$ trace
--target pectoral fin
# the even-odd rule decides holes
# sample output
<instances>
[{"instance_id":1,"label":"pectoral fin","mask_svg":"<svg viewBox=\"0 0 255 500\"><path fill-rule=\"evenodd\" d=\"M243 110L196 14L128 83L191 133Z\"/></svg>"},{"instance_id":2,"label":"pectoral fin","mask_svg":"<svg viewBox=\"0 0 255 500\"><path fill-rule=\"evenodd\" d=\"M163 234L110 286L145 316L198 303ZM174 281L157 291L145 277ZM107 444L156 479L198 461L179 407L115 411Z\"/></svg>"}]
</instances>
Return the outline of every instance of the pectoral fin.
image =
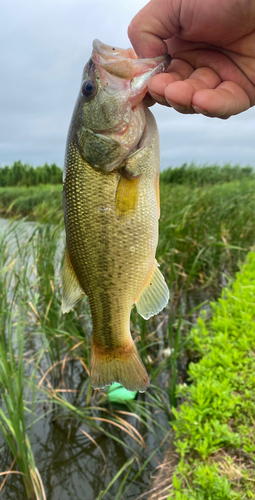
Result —
<instances>
[{"instance_id":1,"label":"pectoral fin","mask_svg":"<svg viewBox=\"0 0 255 500\"><path fill-rule=\"evenodd\" d=\"M81 298L85 295L85 291L82 289L72 265L67 248L66 249L63 268L62 291L62 313L68 313Z\"/></svg>"},{"instance_id":2,"label":"pectoral fin","mask_svg":"<svg viewBox=\"0 0 255 500\"><path fill-rule=\"evenodd\" d=\"M167 285L163 276L159 269L159 265L156 260L153 270L148 279L142 291L138 297L135 301L138 313L144 318L147 319L161 311L167 304L169 299L169 291Z\"/></svg>"},{"instance_id":3,"label":"pectoral fin","mask_svg":"<svg viewBox=\"0 0 255 500\"><path fill-rule=\"evenodd\" d=\"M115 202L116 202L116 209L117 213L123 215L135 210L136 205L138 197L138 190L139 176L130 178L125 174L121 176L118 185Z\"/></svg>"}]
</instances>

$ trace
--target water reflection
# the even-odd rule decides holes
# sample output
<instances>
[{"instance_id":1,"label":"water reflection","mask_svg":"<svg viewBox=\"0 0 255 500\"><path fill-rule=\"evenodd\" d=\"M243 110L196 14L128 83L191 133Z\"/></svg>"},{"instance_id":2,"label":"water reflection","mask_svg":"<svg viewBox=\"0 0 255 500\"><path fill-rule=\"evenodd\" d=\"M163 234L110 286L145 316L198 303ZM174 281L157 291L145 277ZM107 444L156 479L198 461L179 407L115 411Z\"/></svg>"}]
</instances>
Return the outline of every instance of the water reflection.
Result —
<instances>
[{"instance_id":1,"label":"water reflection","mask_svg":"<svg viewBox=\"0 0 255 500\"><path fill-rule=\"evenodd\" d=\"M46 493L47 500L96 500L101 491L105 489L120 469L135 455L125 487L130 486L125 495L126 500L133 500L147 489L149 489L151 472L162 460L167 441L160 445L170 427L166 413L158 410L150 410L154 413L155 424L148 418L151 401L148 394L138 395L137 401L144 405L144 423L132 415L118 414L144 437L145 449L126 432L110 423L102 422L101 418L112 418L113 411L129 411L125 406L110 406L103 402L100 406L110 413L91 412L104 433L90 429L59 407L43 394L38 391L36 398L33 432L27 431L31 441L36 465L41 475ZM86 299L77 307L76 316L70 314L63 318L60 312L60 280L59 275L64 245L64 235L60 233L57 245L51 240L49 229L32 222L18 222L9 227L9 221L0 218L0 233L5 233L5 241L8 241L8 264L13 260L15 267L13 286L8 291L11 304L18 285L27 305L31 302L34 309L28 306L25 329L27 337L24 356L25 372L28 382L33 375L35 354L41 350L46 338L50 345L40 360L40 369L36 373L37 385L50 366L51 360L51 350L55 349L53 359L58 359L58 349L61 354L60 359L61 363L49 372L42 387L48 388L47 380L55 390L64 395L66 401L84 411L87 407L88 374L78 359L72 359L70 353L63 368L64 345L65 339L61 337L71 324L71 331L82 337L91 335L91 323ZM10 474L0 495L5 500L28 500L20 475ZM159 318L151 322L151 340L155 344L152 350L155 356L161 356L164 344L165 322ZM6 471L10 468L13 458L1 436L0 438L0 471ZM127 469L104 497L109 500L115 498ZM49 271L48 260L52 265L52 283L42 283L42 276ZM143 471L133 483L132 480L147 459L147 464ZM45 309L40 309L40 292L45 298ZM32 397L31 391L26 397L26 406L30 408ZM99 396L94 395L94 406L99 406ZM30 425L31 417L28 410L26 424ZM158 329L159 335L156 343L153 337ZM54 289L55 310L51 307L53 296ZM54 334L57 330L59 337L56 342ZM159 377L159 383L165 384L164 379ZM22 256L22 262L18 262L18 255ZM105 434L113 434L115 440ZM36 248L39 240L41 249ZM18 253L24 242L24 249ZM15 463L12 470L17 470ZM42 320L38 320L37 313Z\"/></svg>"},{"instance_id":2,"label":"water reflection","mask_svg":"<svg viewBox=\"0 0 255 500\"><path fill-rule=\"evenodd\" d=\"M169 380L169 370L164 369L157 376L157 387L152 384L148 393L138 395L137 402L143 404L143 422L132 416L121 414L123 419L135 428L144 438L146 449L138 443L125 431L99 419L111 414L101 414L98 409L91 413L105 433L90 429L51 401L49 397L39 392L36 396L35 417L41 419L34 424L31 440L36 464L40 472L46 493L47 500L97 500L101 490L105 490L118 471L134 456L125 488L129 487L124 496L120 495L118 499L133 500L150 488L152 471L161 463L164 451L167 447L167 440L160 446L170 428L168 417L170 413L169 400L161 401L161 407L152 408L152 397L156 400L158 390L167 388ZM63 369L64 346L67 340L72 344L74 338L87 339L88 346L92 328L86 297L76 308L76 313L62 316L60 310L60 270L64 246L64 233L59 230L57 240L51 237L54 228L30 222L16 222L10 228L8 220L0 219L0 233L5 233L9 248L9 262L24 242L23 262L16 263L15 285L8 290L10 301L13 297L13 290L18 282L21 292L26 289L26 302L32 304L27 317L26 332L27 336L25 357L27 378L32 377L34 363L28 363L41 350L46 338L49 343L48 348L40 360L40 370L37 374L37 384L49 368L53 360L56 364L45 379L54 390L64 391L65 400L85 412L87 405L88 376L85 368L78 359L72 359L69 353ZM185 332L196 319L199 311L203 308L210 314L209 300L213 297L212 290L198 292L194 290L175 300L174 294L171 301L170 309L146 322L137 315L135 308L132 312L132 333L146 353L148 363L156 367L166 354L166 348L169 344L168 331L169 318L178 323L176 313L181 301L183 314L186 318L181 327L183 336ZM8 478L1 494L5 500L28 500L19 475L11 474ZM13 458L0 437L0 471L9 470ZM178 360L179 376L182 381L186 381L187 366L188 362L187 355L183 354ZM115 498L126 470L103 498L107 500ZM129 411L124 407L110 407L95 394L93 406L98 406L100 400L101 407L110 412L115 410ZM149 461L141 474L132 482L145 461ZM43 296L44 306L40 308L40 301ZM31 393L26 400L31 404ZM149 412L155 421L149 421ZM31 415L27 413L27 425ZM114 439L105 434L114 434ZM63 335L70 332L70 337ZM203 302L201 308L196 307ZM14 463L13 470L17 469Z\"/></svg>"},{"instance_id":3,"label":"water reflection","mask_svg":"<svg viewBox=\"0 0 255 500\"><path fill-rule=\"evenodd\" d=\"M47 417L34 426L33 441L33 449L36 463L42 478L48 500L68 500L72 498L79 500L95 500L101 490L105 489L118 471L122 467L132 454L120 444L104 436L100 436L96 438L106 458L106 464L98 449L81 431L84 427L78 429L71 423L62 423L57 420L53 422L51 417ZM134 483L125 495L125 499L133 500L150 487L150 473L163 459L163 449L155 454L153 459L149 462L143 474L139 476L139 480ZM127 439L127 444L131 445L138 456L139 462L135 461L130 472L129 481L134 477L139 468L158 446L158 441L155 436L149 435L146 440L147 450L142 450L132 442L131 438ZM19 477L15 475L10 475L4 488L4 499L9 500L28 500ZM1 471L7 470L13 460L8 450L4 449L0 458L0 467ZM119 486L118 482L104 498L109 500L114 498ZM116 437L123 441L123 432L115 431Z\"/></svg>"}]
</instances>

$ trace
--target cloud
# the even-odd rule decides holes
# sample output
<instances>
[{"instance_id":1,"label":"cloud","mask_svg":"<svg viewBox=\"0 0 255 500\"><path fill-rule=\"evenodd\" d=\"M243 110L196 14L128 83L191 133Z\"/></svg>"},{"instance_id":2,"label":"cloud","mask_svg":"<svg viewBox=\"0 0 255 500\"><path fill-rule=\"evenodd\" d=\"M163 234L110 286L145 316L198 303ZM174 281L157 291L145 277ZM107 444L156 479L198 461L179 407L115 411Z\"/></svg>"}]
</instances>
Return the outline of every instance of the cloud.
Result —
<instances>
[{"instance_id":1,"label":"cloud","mask_svg":"<svg viewBox=\"0 0 255 500\"><path fill-rule=\"evenodd\" d=\"M19 159L36 165L51 161L63 166L65 145L68 127L79 87L83 67L91 54L92 42L94 38L98 38L104 42L124 48L130 46L127 34L127 27L132 18L147 2L143 0L131 0L124 2L117 0L41 0L11 1L2 0L1 5L0 34L1 52L0 56L1 74L1 86L0 101L1 111L0 138L0 164L5 165ZM254 163L254 139L253 135L255 115L254 109L226 121L214 120L199 116L181 115L171 109L156 105L152 108L157 120L161 137L162 167L193 161L201 163L218 161L227 162Z\"/></svg>"},{"instance_id":2,"label":"cloud","mask_svg":"<svg viewBox=\"0 0 255 500\"><path fill-rule=\"evenodd\" d=\"M245 165L249 164L254 165L254 155L255 151L254 144L254 137L255 109L253 108L244 113L232 117L227 120L212 119L199 115L182 115L178 113L173 109L157 105L151 108L152 111L156 118L160 134L161 144L161 168L163 169L169 166L176 166L193 161L200 164L209 163L216 163L221 164L228 163Z\"/></svg>"}]
</instances>

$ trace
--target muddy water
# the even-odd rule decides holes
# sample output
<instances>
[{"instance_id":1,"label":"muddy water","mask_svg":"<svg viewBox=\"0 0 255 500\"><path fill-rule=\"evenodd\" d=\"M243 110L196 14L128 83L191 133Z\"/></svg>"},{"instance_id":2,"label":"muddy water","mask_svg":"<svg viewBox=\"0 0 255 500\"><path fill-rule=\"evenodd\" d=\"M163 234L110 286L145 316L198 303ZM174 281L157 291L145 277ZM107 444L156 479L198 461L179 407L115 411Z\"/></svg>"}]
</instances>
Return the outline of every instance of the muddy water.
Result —
<instances>
[{"instance_id":1,"label":"muddy water","mask_svg":"<svg viewBox=\"0 0 255 500\"><path fill-rule=\"evenodd\" d=\"M96 500L102 490L106 489L110 482L125 463L136 454L136 458L131 467L125 487L130 486L125 495L119 495L117 499L134 500L145 492L150 489L155 468L161 463L168 444L168 439L160 446L170 428L166 412L154 410L153 416L162 429L158 429L154 424L150 429L132 416L123 417L141 433L145 440L146 448L144 449L122 430L104 423L104 427L118 439L129 446L131 450L103 434L92 432L84 425L61 414L58 408L50 412L49 403L42 398L35 408L36 415L42 418L34 425L31 440L36 465L41 475L45 490L47 500ZM78 391L69 393L69 401L76 405L79 393L87 379L87 375L79 362L75 360L66 364L65 373L65 388ZM166 311L164 315L159 316L151 321L151 330L157 329L157 341L152 348L151 352L154 358L162 359L162 355L166 345L166 329L170 313ZM19 474L12 474L8 478L0 496L4 500L28 500ZM194 291L181 298L183 315L200 305L210 314L209 302L213 297L211 293ZM13 459L0 434L0 472L6 471L10 468ZM23 222L19 228L19 238L29 239L35 228L35 223ZM125 470L103 499L114 500L125 474ZM178 361L179 376L181 380L185 381L188 359L184 354ZM158 390L152 387L147 393L137 395L137 401L143 401L148 410L151 402L150 394L156 395ZM27 356L31 357L40 347L34 336L26 346ZM166 388L168 376L165 370L157 380L160 386ZM0 232L8 227L8 221L0 218ZM192 315L186 316L190 323L195 321L199 310L198 308ZM18 242L11 231L9 237L14 250ZM147 465L137 479L131 482L139 470L148 459ZM86 404L86 390L78 404L84 408ZM95 445L83 431L92 436L100 447L102 453ZM64 234L58 248L60 254L64 249ZM171 317L176 314L174 302L172 302ZM164 402L170 411L169 399ZM60 381L56 373L56 388ZM126 411L125 406L114 407ZM61 259L59 257L57 269L58 273ZM183 335L189 327L185 325ZM17 470L15 463L12 470ZM110 410L112 406L105 407Z\"/></svg>"},{"instance_id":2,"label":"muddy water","mask_svg":"<svg viewBox=\"0 0 255 500\"><path fill-rule=\"evenodd\" d=\"M48 402L44 402L42 397L41 402L36 404L35 411L37 416L42 418L34 424L32 437L28 428L28 435L31 441L36 465L41 475L46 494L47 500L96 500L101 491L105 489L118 471L136 453L137 459L133 462L129 475L129 479L125 486L131 485L125 496L117 497L133 500L150 488L152 471L162 462L163 454L167 447L167 440L163 445L159 446L170 427L166 414L160 410L154 416L164 429L159 430L152 426L151 431L131 415L124 418L144 436L146 447L145 450L129 436L118 428L104 423L104 427L118 439L125 442L131 450L103 434L92 432L85 426L74 420L63 418L57 407L55 412L49 411ZM88 376L77 360L66 364L65 375L65 382L67 389L80 391ZM0 495L3 500L28 500L20 475L16 474L10 474ZM0 472L8 471L14 460L0 433ZM33 232L35 227L34 223L24 221L19 228L19 238L29 239ZM103 498L107 500L114 499L125 473L124 472L109 491ZM27 357L31 357L38 347L34 339L26 345ZM150 400L147 394L139 394L137 399L149 404ZM94 444L82 431L91 434L101 449L102 454ZM79 392L70 393L69 401L75 405ZM133 484L132 480L147 459L147 465ZM0 231L6 229L8 225L8 220L0 219ZM17 241L12 231L9 236L14 250ZM86 393L79 402L79 406L84 407L86 403ZM128 411L126 407L119 405L114 408ZM15 463L11 470L18 470ZM56 385L60 382L56 378ZM153 458L148 459L153 453Z\"/></svg>"},{"instance_id":3,"label":"muddy water","mask_svg":"<svg viewBox=\"0 0 255 500\"><path fill-rule=\"evenodd\" d=\"M93 435L105 456L106 462L99 451L89 439L82 433L82 429L90 432L87 428L74 421L63 421L60 416L50 414L45 416L40 422L34 425L32 442L36 465L40 472L46 493L47 500L95 500L101 490L104 490L117 472L132 455L131 451L125 449L122 445L103 435ZM132 500L148 489L151 481L150 477L155 467L162 461L164 448L162 447L149 462L146 468L137 481L130 488L124 498ZM7 500L28 500L19 476L11 475L8 480L0 497ZM149 433L145 440L147 449L143 450L129 437L125 437L125 442L138 454L140 467L150 455L159 446L159 438ZM1 450L0 463L0 471L8 470L12 462L12 456L5 447ZM69 374L71 384L81 386L84 381L84 373L79 372L78 368L73 367ZM114 498L120 485L119 480L104 498L109 500ZM124 436L123 432L108 426L108 430L122 441ZM139 466L135 461L129 476L130 482L138 470ZM157 416L167 429L168 423L164 413ZM129 417L128 421L137 427L135 418ZM140 432L144 432L145 428L139 427ZM37 412L44 411L37 408Z\"/></svg>"}]
</instances>

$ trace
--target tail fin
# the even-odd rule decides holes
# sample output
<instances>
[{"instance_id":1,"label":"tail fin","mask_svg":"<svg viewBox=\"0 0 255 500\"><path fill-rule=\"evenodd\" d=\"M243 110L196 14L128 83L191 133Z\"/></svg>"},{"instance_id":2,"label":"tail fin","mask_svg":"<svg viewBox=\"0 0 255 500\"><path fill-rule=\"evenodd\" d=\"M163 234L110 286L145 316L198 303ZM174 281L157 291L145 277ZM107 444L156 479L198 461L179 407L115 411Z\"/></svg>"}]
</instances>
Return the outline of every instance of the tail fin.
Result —
<instances>
[{"instance_id":1,"label":"tail fin","mask_svg":"<svg viewBox=\"0 0 255 500\"><path fill-rule=\"evenodd\" d=\"M107 352L100 348L92 341L91 363L90 378L91 386L95 389L102 388L115 382L119 382L124 387L128 390L133 391L145 392L148 387L149 383L148 375L139 355L133 340L129 347L115 349Z\"/></svg>"}]
</instances>

